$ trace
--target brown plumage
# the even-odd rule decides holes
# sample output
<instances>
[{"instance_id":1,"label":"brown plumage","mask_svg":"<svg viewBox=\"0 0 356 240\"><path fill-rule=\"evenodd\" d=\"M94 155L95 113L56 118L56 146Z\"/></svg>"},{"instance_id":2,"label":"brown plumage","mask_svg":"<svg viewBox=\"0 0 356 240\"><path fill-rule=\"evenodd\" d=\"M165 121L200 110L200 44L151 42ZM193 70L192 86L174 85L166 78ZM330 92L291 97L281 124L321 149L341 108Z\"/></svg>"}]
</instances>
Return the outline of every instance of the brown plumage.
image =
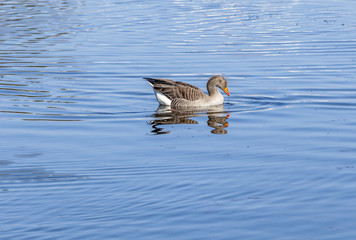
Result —
<instances>
[{"instance_id":1,"label":"brown plumage","mask_svg":"<svg viewBox=\"0 0 356 240\"><path fill-rule=\"evenodd\" d=\"M182 106L209 106L222 104L224 99L216 87L220 88L229 96L229 92L227 86L227 82L225 78L217 75L210 78L207 84L208 95L199 88L195 86L183 82L175 81L168 79L144 78L150 83L153 88L156 95L158 101L161 105Z\"/></svg>"}]
</instances>

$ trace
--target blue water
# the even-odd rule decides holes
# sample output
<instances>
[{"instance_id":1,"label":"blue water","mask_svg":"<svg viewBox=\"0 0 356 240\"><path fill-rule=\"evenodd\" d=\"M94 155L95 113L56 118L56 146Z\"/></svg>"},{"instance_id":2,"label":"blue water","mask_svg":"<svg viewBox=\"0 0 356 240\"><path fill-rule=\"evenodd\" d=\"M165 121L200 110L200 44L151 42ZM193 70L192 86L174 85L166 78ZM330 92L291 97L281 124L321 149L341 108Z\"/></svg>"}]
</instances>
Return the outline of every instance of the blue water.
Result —
<instances>
[{"instance_id":1,"label":"blue water","mask_svg":"<svg viewBox=\"0 0 356 240\"><path fill-rule=\"evenodd\" d=\"M61 1L3 1L0 6L0 239L267 239L282 240L305 239L354 239L356 234L356 78L356 5L351 1L229 1L196 0L192 1ZM225 96L225 104L219 108L182 111L159 109L152 89L142 77L168 78L193 84L205 90L206 81L214 74L223 74L228 81L230 97Z\"/></svg>"}]
</instances>

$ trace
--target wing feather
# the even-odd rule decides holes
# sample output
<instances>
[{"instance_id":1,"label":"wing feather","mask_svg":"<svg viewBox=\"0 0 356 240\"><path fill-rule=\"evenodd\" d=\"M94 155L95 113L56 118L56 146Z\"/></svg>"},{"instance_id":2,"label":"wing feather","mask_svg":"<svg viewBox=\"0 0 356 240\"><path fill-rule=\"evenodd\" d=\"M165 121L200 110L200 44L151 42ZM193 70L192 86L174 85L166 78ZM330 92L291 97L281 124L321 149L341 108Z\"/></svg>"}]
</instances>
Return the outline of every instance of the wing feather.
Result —
<instances>
[{"instance_id":1,"label":"wing feather","mask_svg":"<svg viewBox=\"0 0 356 240\"><path fill-rule=\"evenodd\" d=\"M168 79L161 79L147 78L143 78L145 79L152 85L155 90L160 92L172 100L178 99L182 99L190 101L195 101L200 99L204 97L205 93L199 88L190 84L182 82L178 82Z\"/></svg>"}]
</instances>

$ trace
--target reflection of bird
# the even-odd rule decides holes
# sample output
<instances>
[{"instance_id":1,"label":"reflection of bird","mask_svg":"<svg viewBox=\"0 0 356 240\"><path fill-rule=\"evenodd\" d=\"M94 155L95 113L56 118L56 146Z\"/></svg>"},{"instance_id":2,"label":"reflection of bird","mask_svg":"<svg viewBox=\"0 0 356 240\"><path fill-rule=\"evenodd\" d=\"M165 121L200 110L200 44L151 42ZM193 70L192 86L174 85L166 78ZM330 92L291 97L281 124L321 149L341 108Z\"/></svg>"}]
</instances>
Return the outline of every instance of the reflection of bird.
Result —
<instances>
[{"instance_id":1,"label":"reflection of bird","mask_svg":"<svg viewBox=\"0 0 356 240\"><path fill-rule=\"evenodd\" d=\"M155 129L152 132L156 134L166 134L171 132L166 130L162 127L158 127L164 125L187 124L198 124L198 120L190 119L192 117L201 117L207 115L208 117L207 125L213 128L210 133L217 134L226 134L227 132L226 128L229 126L227 120L229 116L228 112L224 111L224 105L216 105L218 106L202 107L182 107L172 108L168 106L159 106L159 107L154 115L150 116L155 118L148 123Z\"/></svg>"},{"instance_id":2,"label":"reflection of bird","mask_svg":"<svg viewBox=\"0 0 356 240\"><path fill-rule=\"evenodd\" d=\"M217 89L217 87L221 88L229 97L230 95L227 86L227 82L225 78L221 76L217 75L212 77L211 77L207 83L207 88L208 94L204 93L201 89L195 86L182 82L178 82L171 80L167 79L163 79L145 78L150 84L153 88L157 98L158 102L162 105L181 106L211 106L223 104L224 98L221 94Z\"/></svg>"},{"instance_id":3,"label":"reflection of bird","mask_svg":"<svg viewBox=\"0 0 356 240\"><path fill-rule=\"evenodd\" d=\"M231 115L227 114L228 115L220 117L211 115L208 116L209 120L207 122L208 126L214 128L211 132L211 133L216 134L227 134L227 130L224 128L227 128L229 125L227 121L226 121L229 117Z\"/></svg>"}]
</instances>

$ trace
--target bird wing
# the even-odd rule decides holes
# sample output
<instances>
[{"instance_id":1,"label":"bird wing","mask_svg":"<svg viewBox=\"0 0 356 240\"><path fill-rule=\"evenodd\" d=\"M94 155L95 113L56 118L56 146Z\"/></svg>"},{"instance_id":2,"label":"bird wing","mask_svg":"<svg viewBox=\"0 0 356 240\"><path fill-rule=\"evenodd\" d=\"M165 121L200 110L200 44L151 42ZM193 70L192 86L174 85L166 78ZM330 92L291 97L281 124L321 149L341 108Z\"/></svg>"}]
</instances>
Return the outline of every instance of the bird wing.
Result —
<instances>
[{"instance_id":1,"label":"bird wing","mask_svg":"<svg viewBox=\"0 0 356 240\"><path fill-rule=\"evenodd\" d=\"M153 86L154 90L161 92L163 94L172 100L177 99L184 99L189 101L193 101L198 100L204 97L205 93L199 88L195 86L182 82L178 82L168 79L161 79L147 78L143 78L145 79Z\"/></svg>"}]
</instances>

